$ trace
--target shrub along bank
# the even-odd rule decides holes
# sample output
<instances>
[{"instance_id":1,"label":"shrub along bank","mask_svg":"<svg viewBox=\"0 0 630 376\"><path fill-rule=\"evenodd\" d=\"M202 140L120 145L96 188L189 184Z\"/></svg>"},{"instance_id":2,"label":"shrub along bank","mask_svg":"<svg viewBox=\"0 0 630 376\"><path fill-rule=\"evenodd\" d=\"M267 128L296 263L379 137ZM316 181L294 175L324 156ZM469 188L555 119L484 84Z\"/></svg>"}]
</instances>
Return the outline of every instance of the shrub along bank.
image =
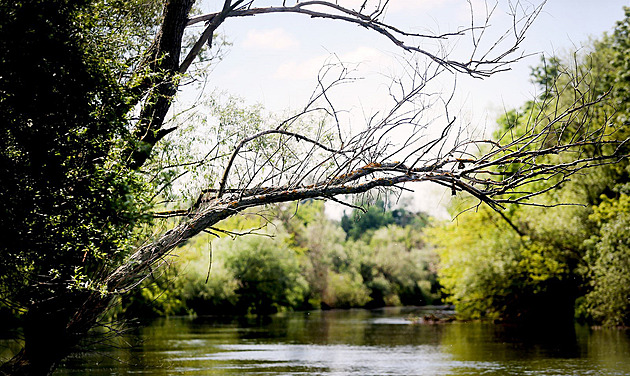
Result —
<instances>
[{"instance_id":1,"label":"shrub along bank","mask_svg":"<svg viewBox=\"0 0 630 376\"><path fill-rule=\"evenodd\" d=\"M369 207L365 213L352 212L338 223L326 217L321 200L270 208L268 212L247 213L224 223L222 228L211 230L215 235L210 234L197 238L180 249L167 271L144 282L146 287L125 298L121 309L115 314L130 317L149 317L179 314L266 314L289 310L365 307L369 308L396 305L422 305L440 303L440 288L437 281L437 254L423 241L423 231L430 221L424 213L412 213L402 209L390 210L380 201ZM263 216L277 218L270 224L263 226ZM244 237L235 234L250 233Z\"/></svg>"}]
</instances>

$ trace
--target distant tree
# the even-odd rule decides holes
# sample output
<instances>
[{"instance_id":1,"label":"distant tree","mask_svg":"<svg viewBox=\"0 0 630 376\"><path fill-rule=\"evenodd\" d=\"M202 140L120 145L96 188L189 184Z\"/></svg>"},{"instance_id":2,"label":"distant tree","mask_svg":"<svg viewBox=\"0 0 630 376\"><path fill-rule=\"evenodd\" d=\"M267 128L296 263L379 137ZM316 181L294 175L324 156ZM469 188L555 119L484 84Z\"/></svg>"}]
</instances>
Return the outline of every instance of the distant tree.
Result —
<instances>
[{"instance_id":1,"label":"distant tree","mask_svg":"<svg viewBox=\"0 0 630 376\"><path fill-rule=\"evenodd\" d=\"M341 226L347 234L347 237L355 240L361 237L372 233L379 228L394 224L401 227L405 227L414 224L416 227L421 228L427 225L429 221L428 215L422 212L416 213L411 212L404 208L390 209L386 208L384 200L378 200L372 204L368 205L360 210L353 210L349 215L344 212L341 221Z\"/></svg>"},{"instance_id":2,"label":"distant tree","mask_svg":"<svg viewBox=\"0 0 630 376\"><path fill-rule=\"evenodd\" d=\"M236 305L240 313L268 314L287 308L294 308L300 305L307 290L306 282L300 274L300 269L297 258L294 252L282 238L278 242L268 238L247 237L238 239L229 245L230 249L225 251L226 257L225 266L239 282L235 293L239 296Z\"/></svg>"},{"instance_id":3,"label":"distant tree","mask_svg":"<svg viewBox=\"0 0 630 376\"><path fill-rule=\"evenodd\" d=\"M1 226L9 235L2 243L0 281L3 306L23 314L24 348L0 369L3 373L28 375L49 374L94 325L117 297L138 287L164 260L173 249L222 220L254 206L315 198L329 198L426 181L449 187L454 194L465 191L499 212L508 203L522 204L545 191L527 183L553 177L562 181L591 164L618 158L613 147L621 142L602 139L597 128L559 139L580 109L602 100L578 88L566 87L575 94L571 104L552 116L534 120L520 137L498 142L466 138L448 111L444 111L442 134L431 139L422 131L429 125L422 113L426 107L436 108L435 95L425 92L428 83L444 74L456 73L482 78L503 71L520 58L518 50L526 31L542 8L508 4L512 27L495 42L482 39L497 8L488 8L482 23L473 17L471 25L441 34L424 34L404 30L385 22L388 1L360 2L354 7L327 1L292 1L272 6L263 1L225 0L217 11L193 16L194 0L72 1L59 0L11 1L0 1L0 128ZM259 109L245 109L233 102L210 107L216 125L193 118L180 125L168 121L174 98L202 56L208 57L208 46L216 46L215 31L233 18L289 13L353 24L392 41L407 58L405 76L392 81L390 109L367 117L366 125L347 133L328 94L340 84L351 80L349 68L341 64L324 66L312 98L303 108L281 122L263 117ZM459 39L472 42L467 55L458 60L443 43ZM571 161L553 164L540 163L541 157L553 154L571 155ZM178 195L185 176L195 197ZM495 166L526 165L516 174ZM589 146L603 151L586 157L579 152ZM400 143L390 139L392 133L406 135ZM189 140L204 138L206 145L194 146ZM480 156L470 151L485 150Z\"/></svg>"},{"instance_id":4,"label":"distant tree","mask_svg":"<svg viewBox=\"0 0 630 376\"><path fill-rule=\"evenodd\" d=\"M349 216L344 213L341 220L341 225L349 238L356 239L367 233L367 231L372 230L372 231L390 224L394 223L394 219L392 211L386 210L384 202L382 200L378 200L372 205L367 206L364 212L357 210L353 211Z\"/></svg>"}]
</instances>

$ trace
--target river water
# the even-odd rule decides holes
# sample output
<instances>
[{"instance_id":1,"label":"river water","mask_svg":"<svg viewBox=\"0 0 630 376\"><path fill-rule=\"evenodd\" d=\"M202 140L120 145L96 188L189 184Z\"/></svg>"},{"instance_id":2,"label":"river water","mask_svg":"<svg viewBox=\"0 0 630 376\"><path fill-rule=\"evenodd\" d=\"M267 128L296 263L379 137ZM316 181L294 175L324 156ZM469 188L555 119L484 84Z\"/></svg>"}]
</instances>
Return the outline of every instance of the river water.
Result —
<instances>
[{"instance_id":1,"label":"river water","mask_svg":"<svg viewBox=\"0 0 630 376\"><path fill-rule=\"evenodd\" d=\"M163 375L454 375L630 375L630 332L620 330L594 330L581 326L524 329L516 327L475 322L470 323L421 324L412 319L427 312L411 309L385 309L372 311L360 310L286 313L262 319L248 318L166 318L137 329L116 340L116 346L95 345L93 351L78 354L68 359L56 375L109 375L132 374Z\"/></svg>"}]
</instances>

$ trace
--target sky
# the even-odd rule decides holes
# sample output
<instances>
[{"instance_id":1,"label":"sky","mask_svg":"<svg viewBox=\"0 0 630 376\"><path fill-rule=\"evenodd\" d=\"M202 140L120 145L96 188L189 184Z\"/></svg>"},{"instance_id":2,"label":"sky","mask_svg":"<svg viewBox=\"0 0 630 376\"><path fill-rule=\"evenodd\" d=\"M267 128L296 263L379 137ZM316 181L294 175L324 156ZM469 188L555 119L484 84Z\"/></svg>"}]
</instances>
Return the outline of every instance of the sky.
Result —
<instances>
[{"instance_id":1,"label":"sky","mask_svg":"<svg viewBox=\"0 0 630 376\"><path fill-rule=\"evenodd\" d=\"M212 67L205 90L213 90L241 97L248 103L263 105L268 111L281 112L302 107L315 87L317 74L322 65L333 56L348 63L360 63L356 74L363 79L335 97L339 104L354 113L347 118L350 124L361 122L365 115L379 109L385 99L389 76L397 74L400 59L404 54L386 38L372 31L337 21L314 19L302 15L274 14L227 20L219 31L230 44L222 61ZM596 38L613 29L616 21L623 17L623 6L630 6L630 0L548 0L534 23L529 29L520 51L529 56L512 65L510 70L483 80L458 77L454 105L467 122L478 129L488 129L504 110L517 107L535 95L535 90L529 79L530 68L540 62L540 53L564 55L588 45L589 38ZM391 0L384 21L415 31L430 32L451 31L470 24L469 2L465 0ZM413 197L413 209L422 210L441 217L446 217L445 205L449 198L441 189L424 185L416 188ZM509 26L510 19L505 16L511 1L498 0L497 9L486 37L491 42ZM448 43L455 57L466 50L470 44L468 39ZM436 85L433 90L448 92L452 90L453 81L451 77ZM482 14L486 3L480 0L471 0L474 9ZM202 10L209 11L223 2L214 0L202 5ZM530 9L541 2L532 0L520 3ZM258 1L258 6L282 4L277 1ZM341 5L361 3L359 0L338 0Z\"/></svg>"}]
</instances>

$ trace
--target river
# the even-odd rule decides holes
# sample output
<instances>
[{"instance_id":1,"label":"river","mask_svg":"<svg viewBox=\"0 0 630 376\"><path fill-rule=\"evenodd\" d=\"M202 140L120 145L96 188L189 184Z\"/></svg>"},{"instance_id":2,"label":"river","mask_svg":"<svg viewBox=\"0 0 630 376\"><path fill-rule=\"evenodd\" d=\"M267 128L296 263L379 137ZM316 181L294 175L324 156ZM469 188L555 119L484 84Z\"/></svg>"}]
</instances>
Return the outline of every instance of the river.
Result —
<instances>
[{"instance_id":1,"label":"river","mask_svg":"<svg viewBox=\"0 0 630 376\"><path fill-rule=\"evenodd\" d=\"M580 326L528 329L480 322L464 323L420 324L411 319L426 314L421 309L399 309L302 312L280 314L262 319L250 318L166 318L136 329L115 341L116 345L93 345L93 350L71 356L55 375L106 375L135 374L160 375L454 375L630 375L630 332L621 330L594 330Z\"/></svg>"}]
</instances>

